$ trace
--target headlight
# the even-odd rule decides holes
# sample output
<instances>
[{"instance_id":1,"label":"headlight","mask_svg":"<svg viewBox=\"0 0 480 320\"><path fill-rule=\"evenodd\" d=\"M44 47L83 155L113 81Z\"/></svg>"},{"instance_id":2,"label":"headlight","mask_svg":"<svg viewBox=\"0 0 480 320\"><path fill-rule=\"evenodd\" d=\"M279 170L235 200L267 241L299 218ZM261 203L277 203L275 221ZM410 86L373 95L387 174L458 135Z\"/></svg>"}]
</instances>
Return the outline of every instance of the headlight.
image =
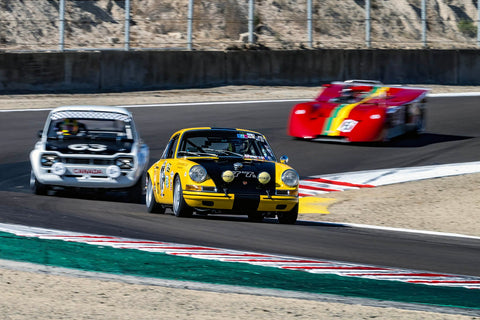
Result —
<instances>
[{"instance_id":1,"label":"headlight","mask_svg":"<svg viewBox=\"0 0 480 320\"><path fill-rule=\"evenodd\" d=\"M50 167L55 163L60 161L59 157L57 155L51 154L43 154L40 159L42 167L43 166Z\"/></svg>"},{"instance_id":2,"label":"headlight","mask_svg":"<svg viewBox=\"0 0 480 320\"><path fill-rule=\"evenodd\" d=\"M199 165L195 165L190 169L189 174L190 178L194 181L198 183L200 183L206 180L207 176L207 174L206 170L203 166Z\"/></svg>"},{"instance_id":3,"label":"headlight","mask_svg":"<svg viewBox=\"0 0 480 320\"><path fill-rule=\"evenodd\" d=\"M261 172L258 176L258 179L261 184L268 184L266 183L270 182L271 178L270 174L264 171L265 172Z\"/></svg>"},{"instance_id":4,"label":"headlight","mask_svg":"<svg viewBox=\"0 0 480 320\"><path fill-rule=\"evenodd\" d=\"M133 158L127 157L120 157L122 158L117 158L115 162L115 165L122 169L129 169L133 168L134 164L134 162Z\"/></svg>"},{"instance_id":5,"label":"headlight","mask_svg":"<svg viewBox=\"0 0 480 320\"><path fill-rule=\"evenodd\" d=\"M298 185L299 183L299 177L296 171L292 169L286 169L282 174L281 178L284 183L288 186L290 187L294 187Z\"/></svg>"}]
</instances>

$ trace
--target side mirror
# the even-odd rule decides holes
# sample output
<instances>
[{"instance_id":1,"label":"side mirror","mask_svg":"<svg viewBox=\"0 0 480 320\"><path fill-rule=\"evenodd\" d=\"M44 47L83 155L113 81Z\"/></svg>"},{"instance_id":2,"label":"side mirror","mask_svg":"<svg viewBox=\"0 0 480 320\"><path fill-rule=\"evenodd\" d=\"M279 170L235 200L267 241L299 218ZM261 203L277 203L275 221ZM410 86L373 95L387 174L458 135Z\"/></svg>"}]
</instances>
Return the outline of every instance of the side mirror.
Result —
<instances>
[{"instance_id":1,"label":"side mirror","mask_svg":"<svg viewBox=\"0 0 480 320\"><path fill-rule=\"evenodd\" d=\"M38 137L41 138L43 134L43 130L39 130L37 134Z\"/></svg>"},{"instance_id":2,"label":"side mirror","mask_svg":"<svg viewBox=\"0 0 480 320\"><path fill-rule=\"evenodd\" d=\"M288 156L284 155L283 154L280 158L280 162L286 164L287 164L289 160Z\"/></svg>"}]
</instances>

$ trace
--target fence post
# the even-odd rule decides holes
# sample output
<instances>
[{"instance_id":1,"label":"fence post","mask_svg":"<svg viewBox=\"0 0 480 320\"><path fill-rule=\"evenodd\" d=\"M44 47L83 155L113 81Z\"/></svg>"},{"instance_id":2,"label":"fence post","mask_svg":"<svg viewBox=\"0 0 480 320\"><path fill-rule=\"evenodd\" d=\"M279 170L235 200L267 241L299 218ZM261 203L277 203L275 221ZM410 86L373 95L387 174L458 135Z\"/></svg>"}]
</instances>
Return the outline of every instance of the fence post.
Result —
<instances>
[{"instance_id":1,"label":"fence post","mask_svg":"<svg viewBox=\"0 0 480 320\"><path fill-rule=\"evenodd\" d=\"M125 39L124 50L128 51L130 48L130 0L125 0Z\"/></svg>"},{"instance_id":2,"label":"fence post","mask_svg":"<svg viewBox=\"0 0 480 320\"><path fill-rule=\"evenodd\" d=\"M307 3L307 26L308 40L308 44L309 48L312 48L313 47L312 20L312 0L308 0Z\"/></svg>"},{"instance_id":3,"label":"fence post","mask_svg":"<svg viewBox=\"0 0 480 320\"><path fill-rule=\"evenodd\" d=\"M477 1L477 47L479 47L480 49L480 1Z\"/></svg>"},{"instance_id":4,"label":"fence post","mask_svg":"<svg viewBox=\"0 0 480 320\"><path fill-rule=\"evenodd\" d=\"M187 48L188 50L192 50L193 46L192 39L192 32L193 16L193 12L194 0L189 0L188 7L187 26Z\"/></svg>"},{"instance_id":5,"label":"fence post","mask_svg":"<svg viewBox=\"0 0 480 320\"><path fill-rule=\"evenodd\" d=\"M427 29L426 10L426 0L422 0L421 9L422 28L422 43L424 48L428 47L427 46L427 39L426 35Z\"/></svg>"},{"instance_id":6,"label":"fence post","mask_svg":"<svg viewBox=\"0 0 480 320\"><path fill-rule=\"evenodd\" d=\"M59 49L60 51L64 51L64 40L65 20L65 0L60 0L59 7Z\"/></svg>"},{"instance_id":7,"label":"fence post","mask_svg":"<svg viewBox=\"0 0 480 320\"><path fill-rule=\"evenodd\" d=\"M365 5L365 13L366 11L365 18L365 44L367 48L371 48L371 11L370 13L371 8L371 4L370 0L366 0Z\"/></svg>"},{"instance_id":8,"label":"fence post","mask_svg":"<svg viewBox=\"0 0 480 320\"><path fill-rule=\"evenodd\" d=\"M249 34L248 37L248 41L251 45L254 41L253 33L254 29L254 0L249 0L249 5L248 24L248 30Z\"/></svg>"}]
</instances>

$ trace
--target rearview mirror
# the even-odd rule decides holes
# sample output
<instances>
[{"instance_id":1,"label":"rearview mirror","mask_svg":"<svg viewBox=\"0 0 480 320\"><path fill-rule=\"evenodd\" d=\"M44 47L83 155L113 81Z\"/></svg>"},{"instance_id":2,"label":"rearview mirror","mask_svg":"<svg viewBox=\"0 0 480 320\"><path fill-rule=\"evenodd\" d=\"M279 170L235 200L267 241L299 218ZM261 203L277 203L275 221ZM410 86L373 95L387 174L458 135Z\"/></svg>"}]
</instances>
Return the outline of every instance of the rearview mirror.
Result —
<instances>
[{"instance_id":1,"label":"rearview mirror","mask_svg":"<svg viewBox=\"0 0 480 320\"><path fill-rule=\"evenodd\" d=\"M280 158L280 162L286 164L287 164L289 160L288 156L284 155L283 154Z\"/></svg>"}]
</instances>

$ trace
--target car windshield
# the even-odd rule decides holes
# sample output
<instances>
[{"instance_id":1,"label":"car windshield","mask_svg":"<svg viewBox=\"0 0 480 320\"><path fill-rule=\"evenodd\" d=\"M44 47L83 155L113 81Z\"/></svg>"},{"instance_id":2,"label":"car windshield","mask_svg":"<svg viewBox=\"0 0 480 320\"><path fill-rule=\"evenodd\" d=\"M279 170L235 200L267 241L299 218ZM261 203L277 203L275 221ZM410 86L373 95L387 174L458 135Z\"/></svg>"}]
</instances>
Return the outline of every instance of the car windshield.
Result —
<instances>
[{"instance_id":1,"label":"car windshield","mask_svg":"<svg viewBox=\"0 0 480 320\"><path fill-rule=\"evenodd\" d=\"M52 120L48 129L47 135L48 139L64 139L87 138L98 140L133 140L131 124L130 122L116 119L101 119L79 118L62 118L60 119Z\"/></svg>"},{"instance_id":2,"label":"car windshield","mask_svg":"<svg viewBox=\"0 0 480 320\"><path fill-rule=\"evenodd\" d=\"M235 157L249 159L275 161L275 156L264 136L256 133L238 131L214 130L196 130L185 133L180 143L177 155L179 157L200 157L205 156L228 157Z\"/></svg>"}]
</instances>

